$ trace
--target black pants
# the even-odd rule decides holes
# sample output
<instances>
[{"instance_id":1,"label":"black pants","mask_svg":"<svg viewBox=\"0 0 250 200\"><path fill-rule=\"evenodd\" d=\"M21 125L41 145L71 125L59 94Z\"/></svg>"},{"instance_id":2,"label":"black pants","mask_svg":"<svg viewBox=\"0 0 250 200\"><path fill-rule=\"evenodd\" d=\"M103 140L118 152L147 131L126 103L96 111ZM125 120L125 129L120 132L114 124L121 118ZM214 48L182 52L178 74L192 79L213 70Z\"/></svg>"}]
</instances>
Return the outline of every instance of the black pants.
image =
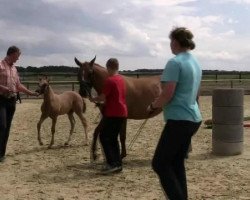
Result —
<instances>
[{"instance_id":1,"label":"black pants","mask_svg":"<svg viewBox=\"0 0 250 200\"><path fill-rule=\"evenodd\" d=\"M119 132L121 131L122 125L124 122L126 118L120 117L104 117L103 120L103 128L101 129L100 136L100 141L102 145L105 155L107 163L108 164L113 167L119 166L123 165L122 164L120 153L120 149L118 139Z\"/></svg>"},{"instance_id":2,"label":"black pants","mask_svg":"<svg viewBox=\"0 0 250 200\"><path fill-rule=\"evenodd\" d=\"M5 156L7 144L8 141L11 124L15 112L16 106L16 99L14 98L7 99L7 98L0 96L0 157L1 157Z\"/></svg>"},{"instance_id":3,"label":"black pants","mask_svg":"<svg viewBox=\"0 0 250 200\"><path fill-rule=\"evenodd\" d=\"M191 142L191 138L196 132L202 122L196 123L188 121L177 120L168 120L164 128L156 149L153 159L152 164L153 169L158 175L162 186L165 192L170 200L187 200L188 198L186 178L185 165L184 160Z\"/></svg>"}]
</instances>

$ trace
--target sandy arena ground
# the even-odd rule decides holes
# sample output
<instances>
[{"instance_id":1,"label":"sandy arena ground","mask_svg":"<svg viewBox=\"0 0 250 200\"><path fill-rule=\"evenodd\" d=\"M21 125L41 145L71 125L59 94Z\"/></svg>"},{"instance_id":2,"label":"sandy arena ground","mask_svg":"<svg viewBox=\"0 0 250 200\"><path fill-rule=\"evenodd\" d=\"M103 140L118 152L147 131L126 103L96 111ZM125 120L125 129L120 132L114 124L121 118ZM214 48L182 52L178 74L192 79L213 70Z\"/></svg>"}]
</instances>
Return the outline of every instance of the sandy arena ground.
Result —
<instances>
[{"instance_id":1,"label":"sandy arena ground","mask_svg":"<svg viewBox=\"0 0 250 200\"><path fill-rule=\"evenodd\" d=\"M58 120L55 137L55 146L51 149L47 149L50 139L50 129L51 121L47 118L42 127L42 136L45 146L39 146L37 140L36 124L40 116L40 110L41 100L23 100L23 104L17 104L17 110L14 119L8 144L6 160L0 164L0 200L104 200L108 199L117 200L153 200L164 199L161 190L156 174L151 170L151 159L160 134L164 124L162 118L161 114L152 119L148 120L144 128L131 149L128 149L128 155L124 161L124 169L122 173L110 176L101 176L97 174L103 159L100 150L98 151L100 156L96 166L90 165L89 152L89 146L84 146L83 128L77 118L76 129L69 147L62 146L68 137L69 127L69 122L67 116L61 116ZM212 141L211 129L205 129L203 124L199 131L193 138L193 151L186 163L188 183L189 196L191 200L211 199L218 200L243 200L250 199L250 128L244 128L244 151L241 155L224 157L218 156L211 154L211 139ZM99 111L87 100L87 111L85 115L89 123L89 134L91 140L92 133L96 125L94 122ZM201 107L204 120L211 117L211 97L201 97ZM128 123L127 147L140 125L143 121L130 120ZM250 116L250 96L245 96L245 116Z\"/></svg>"}]
</instances>

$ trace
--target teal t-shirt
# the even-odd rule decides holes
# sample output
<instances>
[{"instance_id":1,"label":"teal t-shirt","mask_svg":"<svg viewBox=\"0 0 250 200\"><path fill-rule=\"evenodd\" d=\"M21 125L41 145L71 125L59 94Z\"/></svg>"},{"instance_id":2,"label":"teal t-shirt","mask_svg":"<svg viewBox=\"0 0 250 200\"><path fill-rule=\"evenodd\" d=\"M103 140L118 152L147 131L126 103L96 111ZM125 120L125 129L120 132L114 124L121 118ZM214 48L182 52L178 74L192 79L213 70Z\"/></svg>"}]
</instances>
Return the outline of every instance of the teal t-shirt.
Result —
<instances>
[{"instance_id":1,"label":"teal t-shirt","mask_svg":"<svg viewBox=\"0 0 250 200\"><path fill-rule=\"evenodd\" d=\"M165 82L172 81L176 82L176 87L174 95L171 101L163 107L163 111L165 122L169 119L176 120L185 120L195 122L201 122L202 118L197 101L196 102L197 95L200 85L202 75L202 71L199 64L192 54L188 52L184 52L177 54L174 58L170 59L166 65L161 78L161 82Z\"/></svg>"}]
</instances>

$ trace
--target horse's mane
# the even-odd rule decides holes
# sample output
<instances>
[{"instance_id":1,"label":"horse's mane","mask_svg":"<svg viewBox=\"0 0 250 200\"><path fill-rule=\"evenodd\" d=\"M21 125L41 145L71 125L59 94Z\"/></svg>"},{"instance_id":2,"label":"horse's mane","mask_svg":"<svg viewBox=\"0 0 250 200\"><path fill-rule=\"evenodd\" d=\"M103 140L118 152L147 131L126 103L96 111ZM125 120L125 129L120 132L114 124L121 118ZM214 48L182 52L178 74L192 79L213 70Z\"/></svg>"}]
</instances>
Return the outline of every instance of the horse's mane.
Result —
<instances>
[{"instance_id":1,"label":"horse's mane","mask_svg":"<svg viewBox=\"0 0 250 200\"><path fill-rule=\"evenodd\" d=\"M95 64L93 65L101 68L106 69L106 68L97 63L93 63Z\"/></svg>"}]
</instances>

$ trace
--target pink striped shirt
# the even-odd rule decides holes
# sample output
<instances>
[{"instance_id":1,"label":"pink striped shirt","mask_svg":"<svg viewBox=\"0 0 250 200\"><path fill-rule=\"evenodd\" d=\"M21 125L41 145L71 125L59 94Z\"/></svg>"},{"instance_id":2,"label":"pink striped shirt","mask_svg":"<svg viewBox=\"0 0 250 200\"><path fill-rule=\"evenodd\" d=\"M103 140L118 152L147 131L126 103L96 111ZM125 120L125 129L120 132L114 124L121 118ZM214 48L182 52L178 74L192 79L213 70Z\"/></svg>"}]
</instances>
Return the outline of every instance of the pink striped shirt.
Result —
<instances>
[{"instance_id":1,"label":"pink striped shirt","mask_svg":"<svg viewBox=\"0 0 250 200\"><path fill-rule=\"evenodd\" d=\"M18 73L16 67L14 65L10 66L6 61L5 59L0 62L0 85L7 87L10 89L12 90L10 91L18 92L18 88L21 83L20 82ZM0 90L0 94L4 94L1 92Z\"/></svg>"}]
</instances>

